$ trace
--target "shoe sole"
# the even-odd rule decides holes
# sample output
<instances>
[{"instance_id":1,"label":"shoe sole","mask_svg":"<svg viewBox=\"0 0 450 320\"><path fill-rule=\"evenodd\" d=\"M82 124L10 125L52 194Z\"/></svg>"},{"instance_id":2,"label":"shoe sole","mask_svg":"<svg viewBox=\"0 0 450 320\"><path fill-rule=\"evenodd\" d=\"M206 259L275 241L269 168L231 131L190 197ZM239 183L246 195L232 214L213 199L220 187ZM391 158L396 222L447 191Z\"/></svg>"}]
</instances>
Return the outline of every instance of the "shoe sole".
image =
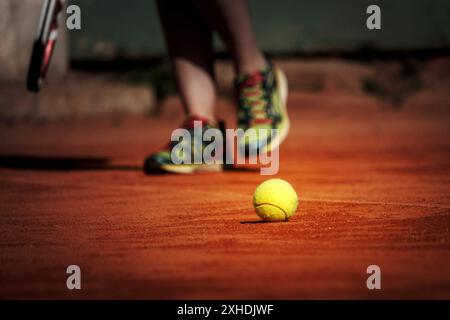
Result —
<instances>
[{"instance_id":1,"label":"shoe sole","mask_svg":"<svg viewBox=\"0 0 450 320\"><path fill-rule=\"evenodd\" d=\"M221 172L223 167L222 164L212 164L208 165L204 164L194 164L192 165L161 165L154 168L161 172L171 173L184 174L190 174L200 172Z\"/></svg>"}]
</instances>

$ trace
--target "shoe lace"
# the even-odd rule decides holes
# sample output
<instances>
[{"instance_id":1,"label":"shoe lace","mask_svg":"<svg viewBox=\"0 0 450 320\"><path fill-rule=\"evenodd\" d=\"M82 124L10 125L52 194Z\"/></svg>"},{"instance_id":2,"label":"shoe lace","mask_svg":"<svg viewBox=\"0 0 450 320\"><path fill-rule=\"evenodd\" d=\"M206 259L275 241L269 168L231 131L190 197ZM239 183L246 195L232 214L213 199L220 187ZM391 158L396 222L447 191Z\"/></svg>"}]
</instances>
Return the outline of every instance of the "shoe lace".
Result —
<instances>
[{"instance_id":1,"label":"shoe lace","mask_svg":"<svg viewBox=\"0 0 450 320\"><path fill-rule=\"evenodd\" d=\"M266 78L264 74L259 72L249 76L242 81L238 83L237 87L239 112L243 112L238 116L244 124L256 125L258 124L271 122L268 112L268 107L270 99L268 90L265 87Z\"/></svg>"},{"instance_id":2,"label":"shoe lace","mask_svg":"<svg viewBox=\"0 0 450 320\"><path fill-rule=\"evenodd\" d=\"M202 130L204 130L210 127L208 123L205 119L201 119L197 117L187 117L182 123L179 127L180 129L184 129L188 130L190 134L193 139L191 139L191 146L193 149L194 145L194 139L196 138L194 134L194 121L201 121L202 125ZM174 146L180 142L177 141L169 141L166 146L165 149L170 149ZM197 146L202 146L202 145L201 141L197 141ZM182 145L183 144L187 142L181 141Z\"/></svg>"}]
</instances>

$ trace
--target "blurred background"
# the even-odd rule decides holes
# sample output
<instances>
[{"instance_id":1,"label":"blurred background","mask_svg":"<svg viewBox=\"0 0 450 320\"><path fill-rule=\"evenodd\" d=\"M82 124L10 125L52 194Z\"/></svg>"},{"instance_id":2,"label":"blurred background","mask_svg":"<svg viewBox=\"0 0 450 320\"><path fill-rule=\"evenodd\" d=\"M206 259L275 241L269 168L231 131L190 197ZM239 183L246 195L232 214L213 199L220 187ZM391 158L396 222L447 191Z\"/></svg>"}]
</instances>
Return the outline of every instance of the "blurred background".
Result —
<instances>
[{"instance_id":1,"label":"blurred background","mask_svg":"<svg viewBox=\"0 0 450 320\"><path fill-rule=\"evenodd\" d=\"M448 85L450 36L450 2L446 0L408 0L386 1L349 0L343 1L324 0L310 1L284 0L249 0L258 43L268 55L286 69L291 86L294 90L316 93L327 93L339 91L358 94L363 93L380 99L391 107L400 108L407 98L431 83L442 86ZM176 92L165 53L165 47L154 0L74 0L68 2L80 6L82 15L81 30L69 31L62 27L47 85L39 95L26 93L23 85L29 61L32 43L43 0L1 0L0 5L0 34L2 41L0 48L0 120L8 122L20 120L74 118L109 113L158 114L160 102ZM219 87L224 95L229 95L233 74L220 41L216 39ZM366 8L371 4L380 5L382 13L382 30L368 30L366 26Z\"/></svg>"},{"instance_id":2,"label":"blurred background","mask_svg":"<svg viewBox=\"0 0 450 320\"><path fill-rule=\"evenodd\" d=\"M307 52L356 51L369 47L388 50L449 47L450 43L450 3L445 0L426 1L422 0L403 0L389 1L353 0L337 1L329 0L309 1L287 0L276 1L264 0L249 0L259 45L267 52L278 54L290 54ZM126 3L120 0L79 0L75 2L83 9L83 30L74 33L70 38L70 57L74 59L89 59L93 58L110 59L118 56L133 57L143 57L160 56L165 54L165 48L154 1L150 0L133 0ZM373 3L379 5L382 10L382 31L371 31L366 28L366 8Z\"/></svg>"}]
</instances>

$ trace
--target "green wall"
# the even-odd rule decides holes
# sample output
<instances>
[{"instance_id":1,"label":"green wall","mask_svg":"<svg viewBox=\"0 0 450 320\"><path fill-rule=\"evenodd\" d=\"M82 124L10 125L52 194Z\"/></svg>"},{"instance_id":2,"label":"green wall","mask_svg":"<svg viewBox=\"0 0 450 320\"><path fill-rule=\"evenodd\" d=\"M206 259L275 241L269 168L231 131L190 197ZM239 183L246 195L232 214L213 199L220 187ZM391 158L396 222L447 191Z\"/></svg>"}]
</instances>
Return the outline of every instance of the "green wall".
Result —
<instances>
[{"instance_id":1,"label":"green wall","mask_svg":"<svg viewBox=\"0 0 450 320\"><path fill-rule=\"evenodd\" d=\"M323 51L336 49L351 50L369 45L384 49L408 49L442 47L450 47L450 0L381 0L376 1L358 0L304 0L250 0L250 6L259 44L264 50L282 53L305 51ZM80 5L82 13L82 30L69 32L72 58L110 58L118 55L141 57L164 55L165 49L154 0L74 0L71 2ZM382 30L370 31L365 28L366 15L365 10L369 4L378 4L382 10Z\"/></svg>"}]
</instances>

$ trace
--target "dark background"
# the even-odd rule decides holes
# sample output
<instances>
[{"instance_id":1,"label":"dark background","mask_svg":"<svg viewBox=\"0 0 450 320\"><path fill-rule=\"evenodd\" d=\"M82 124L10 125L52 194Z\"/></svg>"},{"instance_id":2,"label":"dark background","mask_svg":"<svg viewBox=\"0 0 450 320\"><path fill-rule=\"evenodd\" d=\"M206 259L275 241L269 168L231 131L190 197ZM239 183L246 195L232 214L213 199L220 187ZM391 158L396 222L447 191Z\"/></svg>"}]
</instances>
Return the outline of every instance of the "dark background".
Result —
<instances>
[{"instance_id":1,"label":"dark background","mask_svg":"<svg viewBox=\"0 0 450 320\"><path fill-rule=\"evenodd\" d=\"M249 0L258 42L265 51L285 54L303 52L332 51L348 51L371 47L384 50L408 50L441 48L450 46L450 2L445 0L381 0L376 1L362 0L347 0L343 1L327 0L312 1L282 0L277 1L265 0ZM82 8L82 30L70 33L70 54L73 59L126 57L159 56L164 54L165 48L157 14L155 1L151 0L76 0L71 2L77 4ZM382 30L371 31L366 28L366 8L372 4L380 5L382 14Z\"/></svg>"}]
</instances>

